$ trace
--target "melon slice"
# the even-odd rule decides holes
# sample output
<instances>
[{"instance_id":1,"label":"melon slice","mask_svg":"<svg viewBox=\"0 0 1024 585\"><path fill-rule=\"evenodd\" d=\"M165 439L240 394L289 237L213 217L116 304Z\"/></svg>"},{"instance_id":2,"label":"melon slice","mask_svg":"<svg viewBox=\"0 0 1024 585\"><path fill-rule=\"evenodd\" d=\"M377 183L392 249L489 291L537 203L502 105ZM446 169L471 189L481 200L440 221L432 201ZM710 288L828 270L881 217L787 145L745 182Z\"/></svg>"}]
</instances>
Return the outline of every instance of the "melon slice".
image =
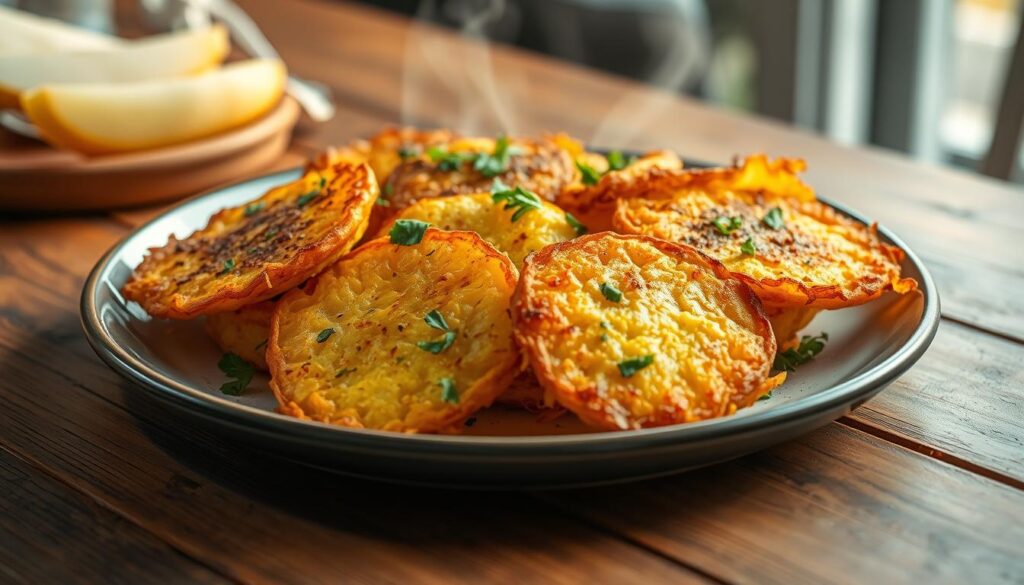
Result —
<instances>
[{"instance_id":1,"label":"melon slice","mask_svg":"<svg viewBox=\"0 0 1024 585\"><path fill-rule=\"evenodd\" d=\"M279 60L265 59L237 62L199 76L130 83L76 84L45 85L24 93L21 102L22 108L47 141L56 146L93 155L149 149L190 141L241 126L263 115L275 106L283 95L286 79L285 67Z\"/></svg>"}]
</instances>

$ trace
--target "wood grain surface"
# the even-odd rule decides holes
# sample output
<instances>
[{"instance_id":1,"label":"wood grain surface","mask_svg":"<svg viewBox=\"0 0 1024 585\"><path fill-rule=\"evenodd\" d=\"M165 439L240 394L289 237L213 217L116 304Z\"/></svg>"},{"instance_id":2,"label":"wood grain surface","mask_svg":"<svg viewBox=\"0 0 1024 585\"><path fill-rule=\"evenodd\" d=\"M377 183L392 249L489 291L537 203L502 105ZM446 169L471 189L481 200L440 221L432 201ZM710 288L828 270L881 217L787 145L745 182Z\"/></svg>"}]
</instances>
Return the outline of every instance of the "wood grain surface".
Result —
<instances>
[{"instance_id":1,"label":"wood grain surface","mask_svg":"<svg viewBox=\"0 0 1024 585\"><path fill-rule=\"evenodd\" d=\"M933 346L920 362L886 391L845 418L796 441L719 466L669 478L601 489L529 493L472 493L392 487L326 475L255 453L192 425L120 378L97 359L82 337L76 308L83 279L101 254L162 207L73 216L24 216L0 219L0 541L0 582L478 583L707 582L721 583L1024 582L1024 373L1024 302L1019 237L1024 231L1024 194L1006 184L914 162L879 150L847 148L781 125L728 112L518 50L457 43L454 36L376 10L323 0L242 1L297 74L328 83L339 102L339 115L326 125L301 124L289 154L266 172L296 166L319 149L370 134L386 124L467 125L482 132L567 130L597 145L628 148L669 147L696 159L723 161L752 150L807 158L808 180L823 193L892 227L920 252L940 283L944 318ZM491 64L498 103L425 74L413 76L406 67L441 57L463 77Z\"/></svg>"}]
</instances>

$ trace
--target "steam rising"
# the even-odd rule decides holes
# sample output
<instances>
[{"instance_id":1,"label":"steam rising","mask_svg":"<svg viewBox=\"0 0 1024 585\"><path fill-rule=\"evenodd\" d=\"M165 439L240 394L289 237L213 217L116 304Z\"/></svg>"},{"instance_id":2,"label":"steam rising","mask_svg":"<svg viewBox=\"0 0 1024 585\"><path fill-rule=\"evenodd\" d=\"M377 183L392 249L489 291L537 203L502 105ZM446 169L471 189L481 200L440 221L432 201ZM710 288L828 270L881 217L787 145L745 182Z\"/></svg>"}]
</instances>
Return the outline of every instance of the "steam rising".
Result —
<instances>
[{"instance_id":1,"label":"steam rising","mask_svg":"<svg viewBox=\"0 0 1024 585\"><path fill-rule=\"evenodd\" d=\"M516 99L528 99L526 80L517 72L506 69L495 72L487 31L500 21L504 24L515 20L515 14L508 14L506 0L450 0L443 4L443 14L439 12L436 0L425 0L406 39L402 94L402 114L404 124L449 127L468 135L492 135L499 132L515 135L519 129ZM668 19L657 15L639 20L644 43L665 48L663 60L648 77L646 86L624 79L618 87L621 96L606 109L607 114L596 120L574 120L573 127L588 144L604 146L630 146L651 125L677 122L665 119L670 104L677 99L676 92L684 88L701 74L709 52L705 9L699 0L675 2L676 10ZM562 15L554 26L545 27L557 42L552 45L557 50L572 38L573 23ZM441 34L435 27L418 22L437 22L439 17L461 24L459 34ZM567 95L565 104L556 104L557 111L573 117L573 103ZM579 54L585 48L577 45L570 52ZM665 91L650 91L652 85Z\"/></svg>"},{"instance_id":2,"label":"steam rising","mask_svg":"<svg viewBox=\"0 0 1024 585\"><path fill-rule=\"evenodd\" d=\"M433 28L414 24L406 41L406 52L403 72L402 103L403 123L413 125L428 119L432 125L451 128L469 135L504 133L515 134L517 129L513 106L509 101L512 91L502 91L495 78L491 57L490 45L484 33L487 25L502 17L506 8L505 0L464 0L446 4L446 15L463 23L461 34L455 36L440 34ZM420 7L416 21L433 20L438 16L435 0L427 0ZM505 77L504 83L515 83L515 79Z\"/></svg>"}]
</instances>

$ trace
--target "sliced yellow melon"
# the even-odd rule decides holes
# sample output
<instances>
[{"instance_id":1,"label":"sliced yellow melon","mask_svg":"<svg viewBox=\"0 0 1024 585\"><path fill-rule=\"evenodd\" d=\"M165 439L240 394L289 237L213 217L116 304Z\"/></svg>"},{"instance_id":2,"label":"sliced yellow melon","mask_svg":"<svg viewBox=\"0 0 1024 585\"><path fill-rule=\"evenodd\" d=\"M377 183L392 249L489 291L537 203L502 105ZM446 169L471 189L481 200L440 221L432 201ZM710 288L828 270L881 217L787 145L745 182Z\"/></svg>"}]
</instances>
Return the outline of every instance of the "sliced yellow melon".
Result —
<instances>
[{"instance_id":1,"label":"sliced yellow melon","mask_svg":"<svg viewBox=\"0 0 1024 585\"><path fill-rule=\"evenodd\" d=\"M44 85L22 94L22 108L47 141L56 146L90 154L103 154L155 148L197 139L243 125L269 111L282 97L286 80L285 67L278 59L240 61L198 76L130 83Z\"/></svg>"},{"instance_id":2,"label":"sliced yellow melon","mask_svg":"<svg viewBox=\"0 0 1024 585\"><path fill-rule=\"evenodd\" d=\"M121 44L121 40L116 37L73 26L56 19L46 18L0 5L0 56L71 51L110 50Z\"/></svg>"},{"instance_id":3,"label":"sliced yellow melon","mask_svg":"<svg viewBox=\"0 0 1024 585\"><path fill-rule=\"evenodd\" d=\"M0 107L17 107L19 93L43 84L133 82L175 77L200 73L220 64L229 52L229 42L226 30L219 25L210 28L161 35L124 43L114 49L78 52L63 52L5 56L0 58Z\"/></svg>"}]
</instances>

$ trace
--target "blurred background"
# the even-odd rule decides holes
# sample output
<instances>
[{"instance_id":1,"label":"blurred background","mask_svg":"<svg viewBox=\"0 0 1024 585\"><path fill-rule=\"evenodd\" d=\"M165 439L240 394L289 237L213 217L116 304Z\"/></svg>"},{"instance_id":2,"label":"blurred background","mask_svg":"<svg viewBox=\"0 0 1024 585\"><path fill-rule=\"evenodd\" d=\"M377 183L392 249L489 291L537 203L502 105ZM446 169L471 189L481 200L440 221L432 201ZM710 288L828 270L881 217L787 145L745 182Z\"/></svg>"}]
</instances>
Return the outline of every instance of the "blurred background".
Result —
<instances>
[{"instance_id":1,"label":"blurred background","mask_svg":"<svg viewBox=\"0 0 1024 585\"><path fill-rule=\"evenodd\" d=\"M1022 122L1024 118L1024 47L1021 22L1022 0L590 0L353 0L449 27L469 35L519 47L677 91L723 107L757 113L825 135L842 143L890 148L924 161L958 167L1020 184L1024 181ZM0 0L4 4L53 15L98 29L109 29L109 7L128 0ZM211 5L225 0L136 0L153 15L161 15L176 4Z\"/></svg>"},{"instance_id":2,"label":"blurred background","mask_svg":"<svg viewBox=\"0 0 1024 585\"><path fill-rule=\"evenodd\" d=\"M1024 49L1021 42L1021 0L639 0L362 0L367 3L527 49L682 92L721 106L766 115L849 144L867 144L897 150L919 159L962 168L1021 183L1024 179L1021 119L1024 114Z\"/></svg>"}]
</instances>

